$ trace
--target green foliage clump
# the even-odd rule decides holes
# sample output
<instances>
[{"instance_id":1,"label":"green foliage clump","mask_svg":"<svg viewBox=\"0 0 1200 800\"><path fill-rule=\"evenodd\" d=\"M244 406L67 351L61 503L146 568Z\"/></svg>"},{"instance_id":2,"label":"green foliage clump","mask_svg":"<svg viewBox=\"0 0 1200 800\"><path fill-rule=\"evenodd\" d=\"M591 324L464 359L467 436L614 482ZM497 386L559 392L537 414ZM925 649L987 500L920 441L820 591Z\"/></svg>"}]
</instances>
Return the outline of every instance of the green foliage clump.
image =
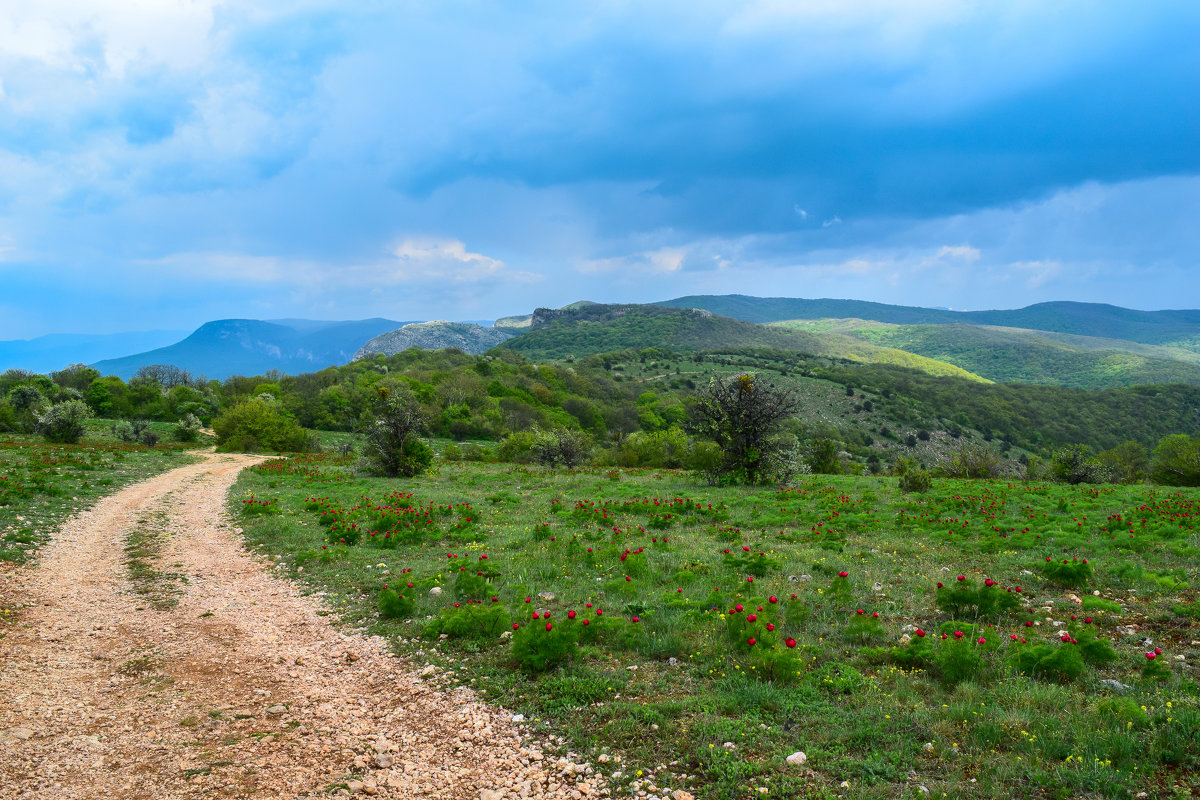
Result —
<instances>
[{"instance_id":1,"label":"green foliage clump","mask_svg":"<svg viewBox=\"0 0 1200 800\"><path fill-rule=\"evenodd\" d=\"M36 414L38 432L48 441L63 444L76 444L82 438L85 430L85 422L93 416L91 410L84 402L77 400L71 400L56 404Z\"/></svg>"},{"instance_id":2,"label":"green foliage clump","mask_svg":"<svg viewBox=\"0 0 1200 800\"><path fill-rule=\"evenodd\" d=\"M225 410L212 424L217 437L217 449L222 452L306 452L315 449L315 442L307 431L301 428L290 414L268 395L240 402Z\"/></svg>"},{"instance_id":3,"label":"green foliage clump","mask_svg":"<svg viewBox=\"0 0 1200 800\"><path fill-rule=\"evenodd\" d=\"M931 488L932 482L930 474L926 470L915 468L906 470L900 477L899 482L899 489L906 493L922 493L926 492Z\"/></svg>"},{"instance_id":4,"label":"green foliage clump","mask_svg":"<svg viewBox=\"0 0 1200 800\"><path fill-rule=\"evenodd\" d=\"M192 443L198 440L200 431L202 424L200 419L193 413L186 413L184 417L177 422L174 428L174 434L176 439L181 442Z\"/></svg>"},{"instance_id":5,"label":"green foliage clump","mask_svg":"<svg viewBox=\"0 0 1200 800\"><path fill-rule=\"evenodd\" d=\"M1113 615L1118 615L1122 612L1122 608L1120 604L1114 601L1103 598L1091 596L1087 596L1083 598L1082 604L1083 610L1098 614L1101 613Z\"/></svg>"},{"instance_id":6,"label":"green foliage clump","mask_svg":"<svg viewBox=\"0 0 1200 800\"><path fill-rule=\"evenodd\" d=\"M533 447L534 460L538 463L548 466L560 465L569 468L574 468L585 462L590 454L591 444L587 435L580 431L562 427L535 432Z\"/></svg>"},{"instance_id":7,"label":"green foliage clump","mask_svg":"<svg viewBox=\"0 0 1200 800\"><path fill-rule=\"evenodd\" d=\"M466 638L484 640L493 640L498 638L502 632L510 627L511 621L509 614L500 604L469 603L455 608L445 608L424 627L423 635L428 638L435 638L443 634L453 638Z\"/></svg>"},{"instance_id":8,"label":"green foliage clump","mask_svg":"<svg viewBox=\"0 0 1200 800\"><path fill-rule=\"evenodd\" d=\"M883 627L877 612L869 612L864 609L858 609L851 617L846 626L844 633L848 639L866 642L883 634Z\"/></svg>"},{"instance_id":9,"label":"green foliage clump","mask_svg":"<svg viewBox=\"0 0 1200 800\"><path fill-rule=\"evenodd\" d=\"M937 607L956 618L972 618L996 620L1004 614L1013 612L1020 607L1019 595L1003 588L996 582L986 578L983 586L978 586L963 575L948 587L939 585L936 592Z\"/></svg>"},{"instance_id":10,"label":"green foliage clump","mask_svg":"<svg viewBox=\"0 0 1200 800\"><path fill-rule=\"evenodd\" d=\"M371 419L362 430L366 462L373 473L389 477L410 477L424 473L434 461L434 451L419 436L427 427L426 416L413 394L404 390L393 391L392 387L385 386L378 389L378 396Z\"/></svg>"},{"instance_id":11,"label":"green foliage clump","mask_svg":"<svg viewBox=\"0 0 1200 800\"><path fill-rule=\"evenodd\" d=\"M1012 667L1020 674L1050 679L1064 683L1078 679L1084 672L1084 663L1080 648L1076 645L1066 642L1056 647L1045 644L1028 644L1017 648L1011 660Z\"/></svg>"},{"instance_id":12,"label":"green foliage clump","mask_svg":"<svg viewBox=\"0 0 1200 800\"><path fill-rule=\"evenodd\" d=\"M1150 652L1145 654L1145 662L1141 670L1141 676L1143 680L1157 682L1165 682L1169 680L1172 674L1170 669L1158 653Z\"/></svg>"},{"instance_id":13,"label":"green foliage clump","mask_svg":"<svg viewBox=\"0 0 1200 800\"><path fill-rule=\"evenodd\" d=\"M1074 558L1057 561L1048 556L1040 566L1041 572L1047 579L1063 587L1078 587L1091 580L1094 575L1094 571L1087 559Z\"/></svg>"},{"instance_id":14,"label":"green foliage clump","mask_svg":"<svg viewBox=\"0 0 1200 800\"><path fill-rule=\"evenodd\" d=\"M388 619L403 619L412 617L414 608L413 599L386 587L379 592L378 599L378 606L381 617Z\"/></svg>"},{"instance_id":15,"label":"green foliage clump","mask_svg":"<svg viewBox=\"0 0 1200 800\"><path fill-rule=\"evenodd\" d=\"M978 642L978 637L972 637L974 626L966 625L964 629L955 631L942 640L934 658L934 664L943 682L952 685L979 678L985 672L986 664L984 657L985 647Z\"/></svg>"},{"instance_id":16,"label":"green foliage clump","mask_svg":"<svg viewBox=\"0 0 1200 800\"><path fill-rule=\"evenodd\" d=\"M512 635L512 654L519 667L530 673L543 672L568 661L577 649L581 625L569 620L560 622L540 619L521 625Z\"/></svg>"},{"instance_id":17,"label":"green foliage clump","mask_svg":"<svg viewBox=\"0 0 1200 800\"><path fill-rule=\"evenodd\" d=\"M493 595L495 591L492 580L497 573L491 573L460 571L457 575L454 582L454 595L456 600L484 600Z\"/></svg>"},{"instance_id":18,"label":"green foliage clump","mask_svg":"<svg viewBox=\"0 0 1200 800\"><path fill-rule=\"evenodd\" d=\"M738 550L724 553L724 562L732 571L744 575L750 575L761 578L780 568L781 564L778 559L768 555L762 551L753 551L747 547Z\"/></svg>"}]
</instances>

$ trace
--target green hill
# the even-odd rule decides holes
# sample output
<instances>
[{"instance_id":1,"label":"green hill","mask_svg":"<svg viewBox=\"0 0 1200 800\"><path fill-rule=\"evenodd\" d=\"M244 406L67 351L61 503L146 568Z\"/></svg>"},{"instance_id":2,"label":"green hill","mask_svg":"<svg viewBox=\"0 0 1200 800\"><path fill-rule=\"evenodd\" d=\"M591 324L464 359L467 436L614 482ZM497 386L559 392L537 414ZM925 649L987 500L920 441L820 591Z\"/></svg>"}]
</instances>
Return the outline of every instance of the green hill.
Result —
<instances>
[{"instance_id":1,"label":"green hill","mask_svg":"<svg viewBox=\"0 0 1200 800\"><path fill-rule=\"evenodd\" d=\"M1047 302L1011 310L961 311L892 305L865 301L831 299L763 298L741 295L701 296L682 297L656 303L663 306L700 309L746 321L762 323L799 319L854 318L904 325L932 324L936 325L959 324L1003 326L1086 336L1114 338L1149 344L1173 345L1200 353L1200 310L1141 311L1104 304L1069 302Z\"/></svg>"},{"instance_id":2,"label":"green hill","mask_svg":"<svg viewBox=\"0 0 1200 800\"><path fill-rule=\"evenodd\" d=\"M554 359L657 346L679 352L691 352L721 348L765 347L863 363L879 363L916 369L930 374L977 380L982 378L956 366L894 348L882 347L838 333L815 333L754 324L693 309L676 309L650 305L575 304L559 309L537 309L532 316L530 329L501 345L531 358Z\"/></svg>"},{"instance_id":3,"label":"green hill","mask_svg":"<svg viewBox=\"0 0 1200 800\"><path fill-rule=\"evenodd\" d=\"M1170 383L1200 384L1200 354L1180 348L1151 345L1117 339L1092 337L1006 327L959 324L898 325L858 319L791 320L771 324L785 329L828 334L841 334L883 347L896 348L956 365L993 381L1044 384L1094 389L1145 384Z\"/></svg>"}]
</instances>

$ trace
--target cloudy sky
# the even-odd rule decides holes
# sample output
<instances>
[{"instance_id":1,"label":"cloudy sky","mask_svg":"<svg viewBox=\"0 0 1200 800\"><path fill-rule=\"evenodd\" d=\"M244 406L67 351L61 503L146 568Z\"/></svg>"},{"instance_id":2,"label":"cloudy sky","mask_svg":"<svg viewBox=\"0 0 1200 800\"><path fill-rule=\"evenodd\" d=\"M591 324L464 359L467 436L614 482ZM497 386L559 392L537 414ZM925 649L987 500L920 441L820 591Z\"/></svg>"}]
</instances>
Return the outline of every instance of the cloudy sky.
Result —
<instances>
[{"instance_id":1,"label":"cloudy sky","mask_svg":"<svg viewBox=\"0 0 1200 800\"><path fill-rule=\"evenodd\" d=\"M968 309L1016 307L1052 298L1104 302L1140 308L1200 307L1200 7L1195 2L943 2L939 0L663 0L623 1L319 0L0 0L0 339L49 333L189 328L216 317L487 319L575 301L647 301L697 293L849 298Z\"/></svg>"}]
</instances>

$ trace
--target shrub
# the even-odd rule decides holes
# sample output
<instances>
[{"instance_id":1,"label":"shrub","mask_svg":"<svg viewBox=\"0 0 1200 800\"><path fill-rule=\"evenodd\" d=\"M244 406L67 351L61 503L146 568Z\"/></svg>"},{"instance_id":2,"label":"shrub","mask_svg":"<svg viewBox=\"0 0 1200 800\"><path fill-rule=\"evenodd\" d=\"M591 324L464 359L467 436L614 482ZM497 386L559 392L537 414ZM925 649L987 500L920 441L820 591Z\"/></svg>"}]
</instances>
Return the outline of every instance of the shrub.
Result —
<instances>
[{"instance_id":1,"label":"shrub","mask_svg":"<svg viewBox=\"0 0 1200 800\"><path fill-rule=\"evenodd\" d=\"M510 628L511 620L507 611L497 603L486 605L478 603L473 603L455 608L445 608L424 627L423 634L428 638L435 638L443 634L453 638L466 638L487 640L497 639L504 630Z\"/></svg>"},{"instance_id":2,"label":"shrub","mask_svg":"<svg viewBox=\"0 0 1200 800\"><path fill-rule=\"evenodd\" d=\"M983 656L984 649L968 631L974 633L973 626L964 626L963 635L942 640L941 645L933 659L943 681L950 684L955 684L974 679L982 673L985 667Z\"/></svg>"},{"instance_id":3,"label":"shrub","mask_svg":"<svg viewBox=\"0 0 1200 800\"><path fill-rule=\"evenodd\" d=\"M960 580L956 580L950 587L939 586L936 591L937 607L956 618L998 619L1001 615L1014 611L1020 607L1019 597L1016 593L1000 587L998 583L988 578L982 586L977 586L974 582L964 577Z\"/></svg>"},{"instance_id":4,"label":"shrub","mask_svg":"<svg viewBox=\"0 0 1200 800\"><path fill-rule=\"evenodd\" d=\"M1041 572L1047 579L1064 587L1078 587L1091 580L1094 574L1093 568L1087 559L1063 559L1058 562L1048 556L1041 566Z\"/></svg>"},{"instance_id":5,"label":"shrub","mask_svg":"<svg viewBox=\"0 0 1200 800\"><path fill-rule=\"evenodd\" d=\"M699 432L713 439L723 449L724 459L720 468L721 476L733 482L752 484L777 480L786 481L793 470L794 454L789 453L787 440L775 435L785 419L793 415L800 407L800 399L794 390L769 384L764 378L749 373L727 378L714 378L706 389L699 392L693 407L695 423Z\"/></svg>"},{"instance_id":6,"label":"shrub","mask_svg":"<svg viewBox=\"0 0 1200 800\"><path fill-rule=\"evenodd\" d=\"M1098 459L1091 456L1089 448L1083 445L1074 445L1054 451L1050 467L1050 473L1054 479L1071 484L1093 484L1109 482L1112 477L1110 470Z\"/></svg>"},{"instance_id":7,"label":"shrub","mask_svg":"<svg viewBox=\"0 0 1200 800\"><path fill-rule=\"evenodd\" d=\"M899 488L906 493L924 493L930 489L932 481L928 472L922 469L908 469L901 476L899 480Z\"/></svg>"},{"instance_id":8,"label":"shrub","mask_svg":"<svg viewBox=\"0 0 1200 800\"><path fill-rule=\"evenodd\" d=\"M1011 660L1012 667L1021 674L1067 682L1078 679L1084 672L1084 663L1079 647L1068 642L1055 647L1045 644L1029 644L1018 647Z\"/></svg>"},{"instance_id":9,"label":"shrub","mask_svg":"<svg viewBox=\"0 0 1200 800\"><path fill-rule=\"evenodd\" d=\"M534 434L533 453L535 462L548 466L561 465L568 468L579 466L586 460L590 452L591 446L588 437L580 431L560 427L545 431L539 431Z\"/></svg>"},{"instance_id":10,"label":"shrub","mask_svg":"<svg viewBox=\"0 0 1200 800\"><path fill-rule=\"evenodd\" d=\"M194 414L188 413L175 424L174 433L176 439L181 442L195 442L198 440L201 427L201 420Z\"/></svg>"},{"instance_id":11,"label":"shrub","mask_svg":"<svg viewBox=\"0 0 1200 800\"><path fill-rule=\"evenodd\" d=\"M93 416L89 407L81 401L73 400L56 404L37 414L37 429L49 442L75 444L82 438L85 428L84 422Z\"/></svg>"},{"instance_id":12,"label":"shrub","mask_svg":"<svg viewBox=\"0 0 1200 800\"><path fill-rule=\"evenodd\" d=\"M573 621L552 621L540 619L520 626L514 633L512 640L512 654L519 666L526 671L532 673L543 672L570 659L576 650L581 626Z\"/></svg>"},{"instance_id":13,"label":"shrub","mask_svg":"<svg viewBox=\"0 0 1200 800\"><path fill-rule=\"evenodd\" d=\"M235 404L219 416L213 423L218 443L217 449L223 452L252 452L261 451L284 452L305 452L315 449L315 441L291 416L272 399L266 395Z\"/></svg>"},{"instance_id":14,"label":"shrub","mask_svg":"<svg viewBox=\"0 0 1200 800\"><path fill-rule=\"evenodd\" d=\"M389 477L411 477L425 472L433 462L433 449L418 436L426 429L425 416L416 398L409 392L392 392L390 387L380 387L372 419L363 431L365 457L371 472Z\"/></svg>"},{"instance_id":15,"label":"shrub","mask_svg":"<svg viewBox=\"0 0 1200 800\"><path fill-rule=\"evenodd\" d=\"M378 605L381 617L388 619L394 619L411 618L414 608L412 599L404 596L385 586L378 595Z\"/></svg>"}]
</instances>

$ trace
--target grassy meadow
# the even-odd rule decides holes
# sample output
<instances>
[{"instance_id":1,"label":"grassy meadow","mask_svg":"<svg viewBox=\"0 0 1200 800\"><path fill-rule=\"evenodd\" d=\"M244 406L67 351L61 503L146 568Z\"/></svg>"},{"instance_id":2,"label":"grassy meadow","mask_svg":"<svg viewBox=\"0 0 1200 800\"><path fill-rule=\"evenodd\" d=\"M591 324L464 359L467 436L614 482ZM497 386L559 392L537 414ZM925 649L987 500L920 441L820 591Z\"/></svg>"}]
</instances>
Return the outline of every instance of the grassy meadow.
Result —
<instances>
[{"instance_id":1,"label":"grassy meadow","mask_svg":"<svg viewBox=\"0 0 1200 800\"><path fill-rule=\"evenodd\" d=\"M171 442L169 433L173 426L165 423L151 423L149 427L159 433L162 444L149 448L144 445L121 442L110 433L111 420L90 420L84 439L78 444L55 444L33 435L7 434L0 436L0 560L21 563L35 555L37 550L66 518L120 488L168 469L188 463L190 457L185 450L199 445Z\"/></svg>"},{"instance_id":2,"label":"grassy meadow","mask_svg":"<svg viewBox=\"0 0 1200 800\"><path fill-rule=\"evenodd\" d=\"M1200 491L1135 486L1080 486L999 481L936 481L926 494L903 494L894 478L804 476L787 488L707 487L686 471L609 469L555 471L510 464L440 463L433 473L409 481L359 477L349 456L308 455L272 461L243 473L229 500L249 542L328 601L345 623L385 637L416 662L434 664L443 680L468 684L591 759L619 788L661 796L678 787L703 798L886 797L1187 797L1200 793L1200 694L1197 690L1200 606L1195 592ZM806 763L787 763L799 751Z\"/></svg>"}]
</instances>

